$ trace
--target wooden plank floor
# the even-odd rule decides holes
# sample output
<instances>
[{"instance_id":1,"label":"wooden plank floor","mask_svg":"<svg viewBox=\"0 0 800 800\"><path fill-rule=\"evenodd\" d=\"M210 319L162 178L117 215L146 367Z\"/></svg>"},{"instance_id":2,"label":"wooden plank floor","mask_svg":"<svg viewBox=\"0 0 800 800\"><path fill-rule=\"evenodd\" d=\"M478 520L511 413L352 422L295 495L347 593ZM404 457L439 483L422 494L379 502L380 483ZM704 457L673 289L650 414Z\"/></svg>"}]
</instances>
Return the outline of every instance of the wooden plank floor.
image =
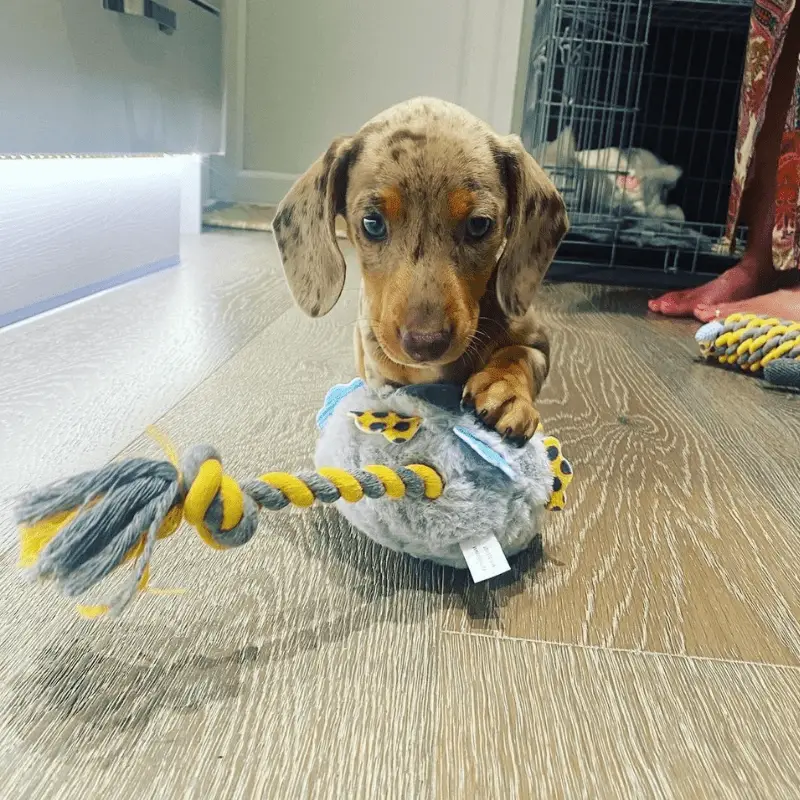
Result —
<instances>
[{"instance_id":1,"label":"wooden plank floor","mask_svg":"<svg viewBox=\"0 0 800 800\"><path fill-rule=\"evenodd\" d=\"M188 532L159 546L153 565L156 585L184 589L180 595L143 597L120 621L87 623L44 588L21 585L6 554L0 596L0 767L3 798L172 798L735 797L800 797L800 579L797 575L800 406L795 398L766 392L754 381L694 363L693 325L648 319L642 293L562 285L545 287L540 305L553 330L555 366L540 407L547 427L559 435L577 470L567 512L548 521L541 561L534 554L518 559L513 579L474 588L461 575L382 550L347 528L330 508L271 515L247 549L222 554L206 549ZM70 470L70 448L80 469L119 451L156 454L154 443L131 432L154 420L180 450L201 439L220 447L229 472L245 478L271 468L307 467L314 446L314 413L328 385L351 377L354 280L330 317L311 323L291 307L266 234L214 233L198 240L178 285L144 281L0 335L0 365L15 365L0 397L3 453L20 465L8 478L15 488ZM172 318L181 335L168 336L158 322L180 297L188 316ZM64 345L55 354L41 355L55 332ZM14 535L3 517L0 538ZM40 371L23 364L48 358Z\"/></svg>"},{"instance_id":2,"label":"wooden plank floor","mask_svg":"<svg viewBox=\"0 0 800 800\"><path fill-rule=\"evenodd\" d=\"M49 481L107 460L242 347L253 336L291 307L292 301L284 283L271 241L226 232L183 239L182 265L0 331L0 454L16 468L3 476L15 493L31 482Z\"/></svg>"},{"instance_id":3,"label":"wooden plank floor","mask_svg":"<svg viewBox=\"0 0 800 800\"><path fill-rule=\"evenodd\" d=\"M553 286L541 306L554 331L555 366L539 410L564 443L579 475L570 496L571 513L551 524L549 555L542 568L528 573L522 581L491 595L491 604L461 598L452 604L445 624L451 630L492 630L500 634L541 640L797 665L800 661L800 587L795 552L800 543L800 507L797 488L800 475L800 408L795 397L767 392L755 381L693 362L692 327L679 323L680 337L656 332L641 314L606 311L586 302L600 290ZM638 292L617 292L619 301L630 310L645 306ZM477 586L466 593L485 597L486 587Z\"/></svg>"}]
</instances>

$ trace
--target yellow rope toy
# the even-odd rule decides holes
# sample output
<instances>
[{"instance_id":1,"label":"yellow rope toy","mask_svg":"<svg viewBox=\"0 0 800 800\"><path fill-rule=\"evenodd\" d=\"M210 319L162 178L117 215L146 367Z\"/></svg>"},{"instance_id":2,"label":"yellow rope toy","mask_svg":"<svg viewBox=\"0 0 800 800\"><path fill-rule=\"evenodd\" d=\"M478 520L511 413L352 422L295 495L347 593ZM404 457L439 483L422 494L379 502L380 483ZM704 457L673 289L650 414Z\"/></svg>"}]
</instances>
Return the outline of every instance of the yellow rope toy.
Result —
<instances>
[{"instance_id":1,"label":"yellow rope toy","mask_svg":"<svg viewBox=\"0 0 800 800\"><path fill-rule=\"evenodd\" d=\"M118 615L138 591L147 589L151 556L156 541L171 536L185 519L208 546L219 550L246 544L256 532L259 509L279 510L290 505L307 508L317 501L330 504L341 499L353 504L365 498L412 498L434 500L441 495L445 484L437 471L420 463L394 469L378 464L351 471L332 467L299 474L271 472L241 486L224 472L219 454L206 444L189 450L179 467L170 462L137 458L107 465L98 471L85 473L22 497L15 514L20 528L20 567L26 569L31 578L53 578L67 597L78 597L109 575L119 565L133 559L132 574L121 591L106 605L78 606L84 616Z\"/></svg>"},{"instance_id":2,"label":"yellow rope toy","mask_svg":"<svg viewBox=\"0 0 800 800\"><path fill-rule=\"evenodd\" d=\"M788 359L800 362L800 322L785 321L774 317L767 318L752 314L735 313L722 320L715 320L701 327L695 335L703 357L731 367L737 367L744 371L758 373L779 359Z\"/></svg>"}]
</instances>

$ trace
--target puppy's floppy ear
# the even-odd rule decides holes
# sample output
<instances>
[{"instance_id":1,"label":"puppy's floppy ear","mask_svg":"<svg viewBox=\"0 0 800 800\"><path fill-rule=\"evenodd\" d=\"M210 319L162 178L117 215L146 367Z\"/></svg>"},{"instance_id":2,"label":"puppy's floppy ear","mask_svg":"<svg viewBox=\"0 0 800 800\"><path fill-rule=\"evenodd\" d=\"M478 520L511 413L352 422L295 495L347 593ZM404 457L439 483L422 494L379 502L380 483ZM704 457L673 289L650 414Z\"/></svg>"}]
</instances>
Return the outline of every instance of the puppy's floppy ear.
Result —
<instances>
[{"instance_id":1,"label":"puppy's floppy ear","mask_svg":"<svg viewBox=\"0 0 800 800\"><path fill-rule=\"evenodd\" d=\"M569 223L563 199L550 179L539 165L525 150L519 136L499 137L492 149L494 157L506 190L508 219L505 246L497 266L497 293L501 308L509 317L518 317L526 314L541 281L569 227Z\"/></svg>"},{"instance_id":2,"label":"puppy's floppy ear","mask_svg":"<svg viewBox=\"0 0 800 800\"><path fill-rule=\"evenodd\" d=\"M339 299L345 280L345 262L337 243L335 221L337 214L344 213L349 171L360 150L360 140L348 137L334 140L326 152L301 176L278 206L272 225L287 282L297 303L304 312L314 317L326 315Z\"/></svg>"}]
</instances>

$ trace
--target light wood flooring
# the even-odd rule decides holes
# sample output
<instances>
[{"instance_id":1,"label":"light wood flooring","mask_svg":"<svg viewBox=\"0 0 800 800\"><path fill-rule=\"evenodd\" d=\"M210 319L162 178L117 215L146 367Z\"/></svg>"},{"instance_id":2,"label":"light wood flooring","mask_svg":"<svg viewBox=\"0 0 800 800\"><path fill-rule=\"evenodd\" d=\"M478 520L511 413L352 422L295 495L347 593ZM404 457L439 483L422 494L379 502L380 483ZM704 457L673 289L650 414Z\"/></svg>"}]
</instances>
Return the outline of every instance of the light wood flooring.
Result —
<instances>
[{"instance_id":1,"label":"light wood flooring","mask_svg":"<svg viewBox=\"0 0 800 800\"><path fill-rule=\"evenodd\" d=\"M694 362L693 324L647 318L643 292L574 285L545 286L539 304L553 332L554 366L540 406L547 428L560 437L576 471L567 511L548 520L541 557L521 557L512 577L475 587L461 575L382 550L347 528L330 508L270 515L249 547L223 554L209 550L187 531L158 547L154 561L154 584L185 589L181 595L145 596L118 621L86 622L50 590L21 584L15 573L7 499L24 487L96 465L120 453L158 453L141 431L155 421L179 449L204 440L221 449L229 472L239 477L309 465L315 436L313 416L328 386L351 377L355 280L330 316L314 323L293 309L267 233L222 232L187 241L182 268L149 278L0 333L0 450L3 460L0 608L0 798L101 798L800 798L800 398L766 391L754 380Z\"/></svg>"}]
</instances>

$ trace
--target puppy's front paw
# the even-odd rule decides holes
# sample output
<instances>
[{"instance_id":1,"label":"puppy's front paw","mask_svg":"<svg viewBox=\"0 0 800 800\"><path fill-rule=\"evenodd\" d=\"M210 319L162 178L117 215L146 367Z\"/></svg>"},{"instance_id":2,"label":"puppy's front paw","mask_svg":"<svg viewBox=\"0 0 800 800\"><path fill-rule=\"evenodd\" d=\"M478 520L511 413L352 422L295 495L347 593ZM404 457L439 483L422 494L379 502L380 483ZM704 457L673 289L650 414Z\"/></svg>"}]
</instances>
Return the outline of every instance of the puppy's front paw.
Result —
<instances>
[{"instance_id":1,"label":"puppy's front paw","mask_svg":"<svg viewBox=\"0 0 800 800\"><path fill-rule=\"evenodd\" d=\"M490 369L475 374L467 382L464 389L462 402L465 407L472 407L485 425L494 429L513 444L521 447L533 436L539 424L540 418L524 387L516 386L517 381L512 376Z\"/></svg>"}]
</instances>

